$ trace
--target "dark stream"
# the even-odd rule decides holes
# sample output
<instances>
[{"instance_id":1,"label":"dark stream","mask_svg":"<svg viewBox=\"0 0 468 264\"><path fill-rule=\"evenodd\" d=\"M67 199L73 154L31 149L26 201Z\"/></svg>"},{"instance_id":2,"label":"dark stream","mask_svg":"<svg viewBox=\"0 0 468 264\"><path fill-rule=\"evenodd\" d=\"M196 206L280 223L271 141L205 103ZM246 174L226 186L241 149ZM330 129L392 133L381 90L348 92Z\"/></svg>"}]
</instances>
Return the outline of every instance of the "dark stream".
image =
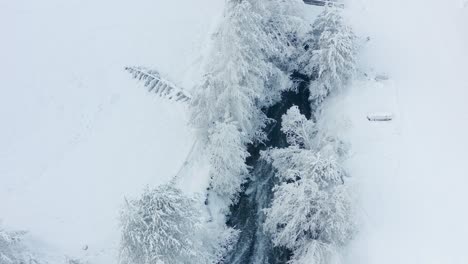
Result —
<instances>
[{"instance_id":1,"label":"dark stream","mask_svg":"<svg viewBox=\"0 0 468 264\"><path fill-rule=\"evenodd\" d=\"M247 163L251 168L251 177L248 182L244 185L244 191L241 195L238 203L234 205L230 208L230 215L226 224L241 231L239 239L233 249L225 259L225 263L240 264L274 264L285 263L289 260L291 253L287 248L273 247L270 237L263 232L264 215L262 210L269 207L271 201L273 196L272 190L277 180L272 166L260 158L260 151L273 147L287 147L286 137L281 131L281 118L292 105L297 105L302 113L310 118L313 111L310 106L308 85L310 80L307 76L295 73L291 77L298 82L298 87L297 92L289 91L282 93L282 101L264 110L268 117L275 120L266 129L268 141L263 144L249 146L250 157L247 159Z\"/></svg>"}]
</instances>

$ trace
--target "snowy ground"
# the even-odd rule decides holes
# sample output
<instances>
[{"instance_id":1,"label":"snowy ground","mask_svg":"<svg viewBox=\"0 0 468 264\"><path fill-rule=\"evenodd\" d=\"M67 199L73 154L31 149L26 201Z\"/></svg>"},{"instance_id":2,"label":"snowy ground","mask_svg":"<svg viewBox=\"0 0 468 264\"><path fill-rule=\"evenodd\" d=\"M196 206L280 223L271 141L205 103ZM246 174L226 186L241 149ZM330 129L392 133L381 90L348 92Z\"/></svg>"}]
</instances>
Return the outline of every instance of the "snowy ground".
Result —
<instances>
[{"instance_id":1,"label":"snowy ground","mask_svg":"<svg viewBox=\"0 0 468 264\"><path fill-rule=\"evenodd\" d=\"M372 80L377 74L386 73L391 77L388 81L361 80L356 82L345 92L332 100L324 114L330 120L328 124L351 143L351 155L347 165L360 188L360 202L357 209L365 221L357 240L351 245L347 263L378 263L382 264L407 263L448 263L455 264L468 263L465 239L468 235L468 194L465 189L468 183L468 171L466 166L468 143L467 105L468 87L468 11L460 1L416 1L352 0L350 4L349 15L358 34L372 38L361 54L362 67ZM372 112L392 112L396 118L390 122L369 122L365 117Z\"/></svg>"},{"instance_id":2,"label":"snowy ground","mask_svg":"<svg viewBox=\"0 0 468 264\"><path fill-rule=\"evenodd\" d=\"M175 2L140 0L134 1L50 0L42 1L20 0L10 1L0 0L0 93L0 217L9 228L29 230L32 245L43 247L58 261L63 262L63 255L76 256L87 255L86 259L96 259L96 263L105 263L103 258L112 263L118 238L117 219L119 208L124 196L139 193L145 184L153 185L165 182L178 171L194 139L187 127L186 110L183 106L167 102L149 94L123 71L123 67L129 65L143 65L153 67L165 73L179 84L189 87L195 82L204 45L216 19L221 13L223 1L209 0L198 1L184 0ZM81 248L85 245L90 247L85 253Z\"/></svg>"}]
</instances>

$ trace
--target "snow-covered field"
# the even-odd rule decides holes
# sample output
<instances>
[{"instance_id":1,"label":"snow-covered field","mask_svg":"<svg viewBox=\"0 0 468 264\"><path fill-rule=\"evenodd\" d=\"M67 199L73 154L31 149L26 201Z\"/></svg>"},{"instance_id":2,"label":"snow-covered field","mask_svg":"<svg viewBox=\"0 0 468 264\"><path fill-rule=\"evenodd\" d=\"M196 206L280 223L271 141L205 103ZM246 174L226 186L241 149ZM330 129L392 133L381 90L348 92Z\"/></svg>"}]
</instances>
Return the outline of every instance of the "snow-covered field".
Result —
<instances>
[{"instance_id":1,"label":"snow-covered field","mask_svg":"<svg viewBox=\"0 0 468 264\"><path fill-rule=\"evenodd\" d=\"M143 0L133 1L50 0L44 1L21 0L9 1L0 0L0 121L0 218L8 228L29 230L34 247L41 246L62 264L64 254L74 258L86 255L88 260L99 257L96 263L104 263L102 258L110 257L109 263L114 263L115 247L118 240L117 218L124 195L139 194L145 184L154 185L165 182L178 171L194 139L187 127L186 109L182 105L170 103L150 94L122 69L128 65L142 65L157 68L179 84L190 87L193 83L199 67L202 52L214 22L221 13L223 1L208 0L198 1L185 0L176 2ZM86 251L81 250L85 244L90 248Z\"/></svg>"},{"instance_id":2,"label":"snow-covered field","mask_svg":"<svg viewBox=\"0 0 468 264\"><path fill-rule=\"evenodd\" d=\"M118 236L117 217L124 196L138 194L145 184L155 185L165 182L178 171L191 147L193 139L187 124L186 110L182 105L170 103L149 94L122 70L126 65L144 65L156 68L181 85L189 87L196 81L209 34L222 10L223 1L211 0L154 1L28 0L0 1L0 217L8 228L30 230L29 243L42 252L48 252L50 259L62 263L65 255L92 260L96 263L115 263ZM358 35L371 37L360 55L361 68L369 77L355 81L349 89L331 99L323 114L329 128L335 130L352 145L347 165L359 191L358 211L364 221L359 235L350 247L346 263L400 263L449 264L468 263L465 238L468 234L468 193L464 190L468 183L466 165L468 142L467 105L468 85L468 3L461 0L436 1L432 0L349 0L348 14ZM391 112L395 118L389 122L369 122L366 117L373 112ZM373 81L378 74L388 74L389 80ZM199 183L187 181L186 189L196 189Z\"/></svg>"}]
</instances>

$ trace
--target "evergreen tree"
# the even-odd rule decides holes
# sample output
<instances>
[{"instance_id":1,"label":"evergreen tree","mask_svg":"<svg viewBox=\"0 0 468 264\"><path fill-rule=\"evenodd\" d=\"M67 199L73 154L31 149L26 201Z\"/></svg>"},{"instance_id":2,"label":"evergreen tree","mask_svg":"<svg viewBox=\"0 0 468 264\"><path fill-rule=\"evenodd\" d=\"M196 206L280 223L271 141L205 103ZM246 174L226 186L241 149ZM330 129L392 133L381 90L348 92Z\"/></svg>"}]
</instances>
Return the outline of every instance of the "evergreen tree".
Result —
<instances>
[{"instance_id":1,"label":"evergreen tree","mask_svg":"<svg viewBox=\"0 0 468 264\"><path fill-rule=\"evenodd\" d=\"M8 232L1 227L0 228L0 263L10 264L20 263L20 255L18 251L18 244L20 240L23 233L19 232Z\"/></svg>"},{"instance_id":2,"label":"evergreen tree","mask_svg":"<svg viewBox=\"0 0 468 264\"><path fill-rule=\"evenodd\" d=\"M22 231L8 231L2 227L0 221L0 264L13 264L34 263L39 264L43 262L36 258L24 245L22 241L24 236L28 232Z\"/></svg>"},{"instance_id":3,"label":"evergreen tree","mask_svg":"<svg viewBox=\"0 0 468 264\"><path fill-rule=\"evenodd\" d=\"M345 23L341 8L335 5L328 4L313 24L311 31L305 39L304 46L306 50L299 58L300 70L306 74L313 76L314 80L310 86L310 100L317 104L321 103L328 94L334 90L339 90L347 83L354 73L356 66L356 51L355 36L351 28Z\"/></svg>"},{"instance_id":4,"label":"evergreen tree","mask_svg":"<svg viewBox=\"0 0 468 264\"><path fill-rule=\"evenodd\" d=\"M215 122L224 122L227 117L236 122L243 135L243 143L247 143L253 140L262 140L261 132L267 119L260 109L260 105L268 101L267 97L271 97L265 91L265 84L269 77L278 73L271 62L267 60L265 53L274 49L271 39L262 26L262 16L248 0L240 1L227 1L224 18L214 36L213 46L203 82L194 93L192 101L192 116L193 123L202 133L206 133Z\"/></svg>"},{"instance_id":5,"label":"evergreen tree","mask_svg":"<svg viewBox=\"0 0 468 264\"><path fill-rule=\"evenodd\" d=\"M228 230L225 234L207 237L208 230L205 230L198 205L199 201L195 198L184 195L181 190L176 187L171 183L162 185L154 189L145 189L143 195L138 199L127 201L121 213L121 222L122 230L120 256L121 263L128 264L178 263L217 263L223 255L223 249L227 248L232 232Z\"/></svg>"},{"instance_id":6,"label":"evergreen tree","mask_svg":"<svg viewBox=\"0 0 468 264\"><path fill-rule=\"evenodd\" d=\"M242 143L242 138L238 128L234 122L228 121L224 123L218 122L210 129L210 142L208 151L212 168L211 173L212 173L210 187L215 190L216 190L220 197L224 198L229 205L238 199L238 194L241 190L241 186L244 182L249 173L245 161L249 154L244 147Z\"/></svg>"}]
</instances>

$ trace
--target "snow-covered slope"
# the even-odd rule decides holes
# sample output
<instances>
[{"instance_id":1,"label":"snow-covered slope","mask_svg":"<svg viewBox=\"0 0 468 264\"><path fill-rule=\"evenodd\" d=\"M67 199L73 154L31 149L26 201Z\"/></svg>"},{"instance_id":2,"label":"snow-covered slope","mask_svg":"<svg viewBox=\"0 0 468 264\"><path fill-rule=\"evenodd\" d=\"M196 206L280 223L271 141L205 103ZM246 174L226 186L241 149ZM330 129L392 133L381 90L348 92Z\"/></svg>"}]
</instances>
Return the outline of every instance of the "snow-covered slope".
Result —
<instances>
[{"instance_id":1,"label":"snow-covered slope","mask_svg":"<svg viewBox=\"0 0 468 264\"><path fill-rule=\"evenodd\" d=\"M31 243L47 247L47 251L63 262L63 254L75 257L86 255L91 260L103 254L112 259L118 238L117 219L123 196L139 193L145 184L153 185L165 182L178 171L192 144L192 136L186 125L187 119L185 106L179 104L169 103L149 94L123 71L125 65L142 65L156 68L181 85L189 88L196 80L205 44L217 18L221 13L223 1L208 0L198 1L185 0L176 2L156 0L118 1L68 1L52 0L42 1L17 0L0 2L0 93L0 217L9 228L30 230ZM90 248L86 252L81 249L85 244Z\"/></svg>"},{"instance_id":2,"label":"snow-covered slope","mask_svg":"<svg viewBox=\"0 0 468 264\"><path fill-rule=\"evenodd\" d=\"M361 66L368 77L357 81L342 94L331 100L324 113L331 129L337 129L351 144L351 154L347 165L360 190L359 214L363 216L363 226L356 240L350 247L347 263L448 263L459 264L468 262L465 238L468 234L468 213L466 203L468 195L465 189L468 183L466 165L468 142L468 126L466 122L468 86L468 11L460 1L414 1L354 0L349 2L349 15L358 34L370 37L370 41L362 47ZM365 117L372 112L392 112L395 120L388 122L369 122ZM375 76L388 73L389 80L375 81Z\"/></svg>"}]
</instances>

